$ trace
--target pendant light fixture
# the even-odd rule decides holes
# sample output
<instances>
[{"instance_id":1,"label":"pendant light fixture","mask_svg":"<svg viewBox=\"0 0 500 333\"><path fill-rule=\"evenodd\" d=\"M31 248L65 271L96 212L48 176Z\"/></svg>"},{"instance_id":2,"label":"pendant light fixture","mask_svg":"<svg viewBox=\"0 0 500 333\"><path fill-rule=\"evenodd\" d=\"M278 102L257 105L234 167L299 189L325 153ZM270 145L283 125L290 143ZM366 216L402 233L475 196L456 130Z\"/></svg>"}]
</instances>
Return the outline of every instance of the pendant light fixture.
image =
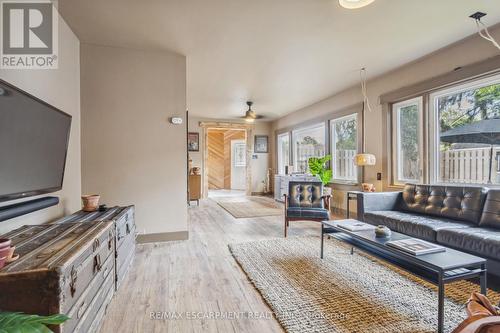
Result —
<instances>
[{"instance_id":1,"label":"pendant light fixture","mask_svg":"<svg viewBox=\"0 0 500 333\"><path fill-rule=\"evenodd\" d=\"M370 4L376 0L339 0L339 4L343 7L349 9L356 9L364 7Z\"/></svg>"},{"instance_id":2,"label":"pendant light fixture","mask_svg":"<svg viewBox=\"0 0 500 333\"><path fill-rule=\"evenodd\" d=\"M366 73L366 68L360 68L360 75L361 91L363 98L363 113L362 140L362 152L354 156L354 164L362 168L366 166L372 166L376 165L376 156L365 151L366 147L365 134L365 120L367 112L371 113L372 111L368 97L366 84L367 80ZM362 185L363 191L367 191L371 192L376 190L374 184L366 183L363 182ZM364 171L363 173L363 179L364 177Z\"/></svg>"}]
</instances>

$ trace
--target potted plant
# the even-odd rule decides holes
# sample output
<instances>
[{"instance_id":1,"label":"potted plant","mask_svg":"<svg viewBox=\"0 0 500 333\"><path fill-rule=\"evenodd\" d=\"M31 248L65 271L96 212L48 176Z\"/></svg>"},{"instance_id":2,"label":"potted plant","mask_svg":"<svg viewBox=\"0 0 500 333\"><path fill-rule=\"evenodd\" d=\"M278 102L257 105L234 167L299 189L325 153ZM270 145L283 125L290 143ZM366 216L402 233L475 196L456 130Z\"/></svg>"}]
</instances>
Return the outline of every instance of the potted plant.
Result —
<instances>
[{"instance_id":1,"label":"potted plant","mask_svg":"<svg viewBox=\"0 0 500 333\"><path fill-rule=\"evenodd\" d=\"M327 162L332 159L331 155L326 155L322 157L313 157L309 158L308 162L309 168L311 175L316 176L323 184L323 195L331 195L331 188L326 186L330 183L333 176L332 170L326 167Z\"/></svg>"},{"instance_id":2,"label":"potted plant","mask_svg":"<svg viewBox=\"0 0 500 333\"><path fill-rule=\"evenodd\" d=\"M47 316L32 315L16 312L0 312L0 332L5 333L17 333L21 332L26 333L52 333L53 331L48 328L47 325L59 325L70 318L65 315L59 314Z\"/></svg>"}]
</instances>

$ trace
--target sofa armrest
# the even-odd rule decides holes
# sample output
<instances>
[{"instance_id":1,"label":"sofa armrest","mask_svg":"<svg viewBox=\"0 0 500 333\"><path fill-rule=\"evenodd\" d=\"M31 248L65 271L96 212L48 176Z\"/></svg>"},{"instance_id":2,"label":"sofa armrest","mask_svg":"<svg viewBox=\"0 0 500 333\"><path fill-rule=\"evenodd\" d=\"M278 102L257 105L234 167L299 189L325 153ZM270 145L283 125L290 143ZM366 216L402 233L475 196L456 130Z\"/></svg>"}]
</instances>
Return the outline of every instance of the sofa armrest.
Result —
<instances>
[{"instance_id":1,"label":"sofa armrest","mask_svg":"<svg viewBox=\"0 0 500 333\"><path fill-rule=\"evenodd\" d=\"M364 213L371 211L392 210L396 210L399 201L402 196L402 192L358 192L357 195L357 216L359 220L364 221Z\"/></svg>"}]
</instances>

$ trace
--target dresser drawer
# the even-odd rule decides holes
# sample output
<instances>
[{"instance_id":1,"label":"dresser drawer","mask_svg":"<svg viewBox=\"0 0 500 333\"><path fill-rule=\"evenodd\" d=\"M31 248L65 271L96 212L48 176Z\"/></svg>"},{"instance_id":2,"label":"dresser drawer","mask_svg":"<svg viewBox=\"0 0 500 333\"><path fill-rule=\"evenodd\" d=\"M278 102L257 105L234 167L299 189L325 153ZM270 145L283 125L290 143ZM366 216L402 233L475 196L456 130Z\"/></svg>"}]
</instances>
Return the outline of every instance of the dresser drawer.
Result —
<instances>
[{"instance_id":1,"label":"dresser drawer","mask_svg":"<svg viewBox=\"0 0 500 333\"><path fill-rule=\"evenodd\" d=\"M94 297L87 310L73 331L70 332L75 333L94 333L98 331L101 322L106 312L108 306L112 299L114 292L114 283L115 283L113 274L109 274L102 286ZM69 333L70 331L64 330L64 333Z\"/></svg>"},{"instance_id":2,"label":"dresser drawer","mask_svg":"<svg viewBox=\"0 0 500 333\"><path fill-rule=\"evenodd\" d=\"M105 290L114 289L113 283L109 284L109 280L113 281L114 271L114 256L112 253L104 262L101 270L90 283L88 287L67 313L67 315L71 318L62 325L62 332L73 332L78 324L87 317L89 312L92 312L92 306L94 298L97 296L101 289L107 289Z\"/></svg>"},{"instance_id":3,"label":"dresser drawer","mask_svg":"<svg viewBox=\"0 0 500 333\"><path fill-rule=\"evenodd\" d=\"M93 239L91 245L82 250L80 254L74 261L68 262L63 276L61 288L62 290L62 296L61 313L68 313L73 306L81 296L87 289L92 280L102 273L104 269L110 269L104 266L105 261L110 257L112 258L114 253L115 239L112 224L110 224L110 228ZM111 269L114 266L111 262Z\"/></svg>"},{"instance_id":4,"label":"dresser drawer","mask_svg":"<svg viewBox=\"0 0 500 333\"><path fill-rule=\"evenodd\" d=\"M133 236L135 240L135 222L134 209L131 207L125 209L118 217L117 215L116 224L116 241L117 247L118 249L125 240L127 236Z\"/></svg>"},{"instance_id":5,"label":"dresser drawer","mask_svg":"<svg viewBox=\"0 0 500 333\"><path fill-rule=\"evenodd\" d=\"M135 255L136 242L135 241L135 227L132 233L126 236L121 244L117 249L116 254L116 274L117 284L116 289L118 290L119 286L124 278L132 262Z\"/></svg>"}]
</instances>

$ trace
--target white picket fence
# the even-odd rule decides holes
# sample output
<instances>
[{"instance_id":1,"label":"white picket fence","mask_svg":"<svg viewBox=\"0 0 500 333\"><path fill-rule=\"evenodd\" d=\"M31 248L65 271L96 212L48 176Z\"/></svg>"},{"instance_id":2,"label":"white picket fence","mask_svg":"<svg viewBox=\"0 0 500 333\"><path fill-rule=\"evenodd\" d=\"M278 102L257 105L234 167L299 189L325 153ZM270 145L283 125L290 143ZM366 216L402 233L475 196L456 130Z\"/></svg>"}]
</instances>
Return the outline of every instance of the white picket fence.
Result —
<instances>
[{"instance_id":1,"label":"white picket fence","mask_svg":"<svg viewBox=\"0 0 500 333\"><path fill-rule=\"evenodd\" d=\"M308 161L310 157L317 157L324 156L325 152L324 150L324 146L320 144L315 145L313 144L297 144L297 153L296 151L297 157L297 162L296 171L303 172L305 173L308 169Z\"/></svg>"},{"instance_id":2,"label":"white picket fence","mask_svg":"<svg viewBox=\"0 0 500 333\"><path fill-rule=\"evenodd\" d=\"M486 184L489 182L490 170L490 161L492 157L491 149L489 146L484 148L479 148L457 149L444 151L440 153L440 180L445 182ZM494 159L491 164L492 172L492 181L495 182L496 180L497 161L495 157L500 150L500 147L494 147L493 152L493 157Z\"/></svg>"},{"instance_id":3,"label":"white picket fence","mask_svg":"<svg viewBox=\"0 0 500 333\"><path fill-rule=\"evenodd\" d=\"M341 180L356 180L357 178L356 166L354 164L354 157L356 154L356 150L337 150L334 159L335 168L334 169L334 178Z\"/></svg>"}]
</instances>

